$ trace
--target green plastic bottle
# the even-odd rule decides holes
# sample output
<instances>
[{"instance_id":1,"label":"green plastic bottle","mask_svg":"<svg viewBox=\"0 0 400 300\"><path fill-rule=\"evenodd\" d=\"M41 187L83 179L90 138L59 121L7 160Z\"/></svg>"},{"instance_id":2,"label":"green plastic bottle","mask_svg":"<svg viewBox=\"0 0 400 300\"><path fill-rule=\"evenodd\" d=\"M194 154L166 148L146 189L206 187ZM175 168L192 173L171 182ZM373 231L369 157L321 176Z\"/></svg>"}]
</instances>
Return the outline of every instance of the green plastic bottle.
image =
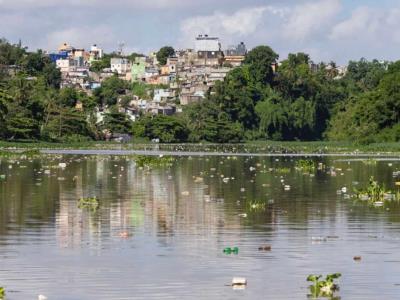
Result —
<instances>
[{"instance_id":1,"label":"green plastic bottle","mask_svg":"<svg viewBox=\"0 0 400 300\"><path fill-rule=\"evenodd\" d=\"M237 247L232 248L228 247L224 249L223 252L223 253L228 254L238 254L239 252L239 248Z\"/></svg>"}]
</instances>

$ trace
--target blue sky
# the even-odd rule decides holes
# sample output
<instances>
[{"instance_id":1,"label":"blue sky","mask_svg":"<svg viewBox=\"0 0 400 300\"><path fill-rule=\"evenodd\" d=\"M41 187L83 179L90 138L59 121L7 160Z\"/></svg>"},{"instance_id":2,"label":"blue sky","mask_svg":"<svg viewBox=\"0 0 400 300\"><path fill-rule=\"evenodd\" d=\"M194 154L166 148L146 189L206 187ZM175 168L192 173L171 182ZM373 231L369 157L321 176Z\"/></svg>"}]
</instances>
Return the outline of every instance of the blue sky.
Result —
<instances>
[{"instance_id":1,"label":"blue sky","mask_svg":"<svg viewBox=\"0 0 400 300\"><path fill-rule=\"evenodd\" d=\"M219 36L225 46L243 41L250 47L262 44L270 45L284 59L288 53L302 51L310 54L314 61L334 61L343 64L352 59L358 59L362 57L392 60L400 59L400 1L396 0L220 0L202 0L198 1L180 0L65 0L61 1L47 0L0 0L0 35L14 42L21 38L23 43L32 49L41 48L48 50L56 49L61 42L68 42L77 47L88 47L95 42L109 51L116 50L118 42L126 42L125 52L138 51L147 53L167 44L179 48L193 47L194 36L201 33Z\"/></svg>"}]
</instances>

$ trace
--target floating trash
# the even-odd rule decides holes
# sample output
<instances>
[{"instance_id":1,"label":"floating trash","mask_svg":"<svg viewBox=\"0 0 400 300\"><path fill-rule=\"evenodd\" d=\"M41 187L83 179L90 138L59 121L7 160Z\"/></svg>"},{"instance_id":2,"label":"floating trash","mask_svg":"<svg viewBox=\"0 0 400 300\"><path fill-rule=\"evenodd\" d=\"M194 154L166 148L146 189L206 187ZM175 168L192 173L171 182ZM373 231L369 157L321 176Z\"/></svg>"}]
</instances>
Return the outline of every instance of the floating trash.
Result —
<instances>
[{"instance_id":1,"label":"floating trash","mask_svg":"<svg viewBox=\"0 0 400 300\"><path fill-rule=\"evenodd\" d=\"M67 164L65 163L59 163L59 167L62 169L65 169L67 166Z\"/></svg>"},{"instance_id":2,"label":"floating trash","mask_svg":"<svg viewBox=\"0 0 400 300\"><path fill-rule=\"evenodd\" d=\"M196 183L203 183L204 181L205 180L201 177L196 177L194 181Z\"/></svg>"},{"instance_id":3,"label":"floating trash","mask_svg":"<svg viewBox=\"0 0 400 300\"><path fill-rule=\"evenodd\" d=\"M284 188L285 191L290 191L291 190L291 186L289 185L285 185Z\"/></svg>"},{"instance_id":4,"label":"floating trash","mask_svg":"<svg viewBox=\"0 0 400 300\"><path fill-rule=\"evenodd\" d=\"M327 240L327 238L323 237L312 237L312 241L315 242L326 242Z\"/></svg>"},{"instance_id":5,"label":"floating trash","mask_svg":"<svg viewBox=\"0 0 400 300\"><path fill-rule=\"evenodd\" d=\"M360 256L356 256L352 259L355 261L361 261L362 259L362 257Z\"/></svg>"},{"instance_id":6,"label":"floating trash","mask_svg":"<svg viewBox=\"0 0 400 300\"><path fill-rule=\"evenodd\" d=\"M232 248L228 247L224 249L223 252L225 254L233 254L237 255L239 253L239 249L238 247L234 247Z\"/></svg>"},{"instance_id":7,"label":"floating trash","mask_svg":"<svg viewBox=\"0 0 400 300\"><path fill-rule=\"evenodd\" d=\"M247 286L247 279L242 277L234 277L232 280L232 286Z\"/></svg>"},{"instance_id":8,"label":"floating trash","mask_svg":"<svg viewBox=\"0 0 400 300\"><path fill-rule=\"evenodd\" d=\"M118 234L118 237L123 238L125 239L130 237L130 236L129 232L125 231L121 232Z\"/></svg>"},{"instance_id":9,"label":"floating trash","mask_svg":"<svg viewBox=\"0 0 400 300\"><path fill-rule=\"evenodd\" d=\"M261 246L257 249L260 251L271 251L272 247L269 245L263 245L265 246Z\"/></svg>"},{"instance_id":10,"label":"floating trash","mask_svg":"<svg viewBox=\"0 0 400 300\"><path fill-rule=\"evenodd\" d=\"M183 196L189 196L190 194L190 192L188 191L184 191L180 194Z\"/></svg>"},{"instance_id":11,"label":"floating trash","mask_svg":"<svg viewBox=\"0 0 400 300\"><path fill-rule=\"evenodd\" d=\"M38 298L38 300L48 300L48 298L47 297L43 295L39 295Z\"/></svg>"}]
</instances>

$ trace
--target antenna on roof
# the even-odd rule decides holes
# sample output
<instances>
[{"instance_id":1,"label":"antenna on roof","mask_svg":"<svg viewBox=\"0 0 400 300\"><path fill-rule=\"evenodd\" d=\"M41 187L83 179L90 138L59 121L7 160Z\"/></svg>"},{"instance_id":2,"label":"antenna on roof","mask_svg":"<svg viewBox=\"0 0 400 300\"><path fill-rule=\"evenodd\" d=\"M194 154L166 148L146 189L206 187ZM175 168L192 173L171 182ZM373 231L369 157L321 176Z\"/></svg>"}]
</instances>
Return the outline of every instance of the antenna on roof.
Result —
<instances>
[{"instance_id":1,"label":"antenna on roof","mask_svg":"<svg viewBox=\"0 0 400 300\"><path fill-rule=\"evenodd\" d=\"M119 55L123 55L123 51L126 44L124 43L126 42L119 42L118 45L118 53Z\"/></svg>"}]
</instances>

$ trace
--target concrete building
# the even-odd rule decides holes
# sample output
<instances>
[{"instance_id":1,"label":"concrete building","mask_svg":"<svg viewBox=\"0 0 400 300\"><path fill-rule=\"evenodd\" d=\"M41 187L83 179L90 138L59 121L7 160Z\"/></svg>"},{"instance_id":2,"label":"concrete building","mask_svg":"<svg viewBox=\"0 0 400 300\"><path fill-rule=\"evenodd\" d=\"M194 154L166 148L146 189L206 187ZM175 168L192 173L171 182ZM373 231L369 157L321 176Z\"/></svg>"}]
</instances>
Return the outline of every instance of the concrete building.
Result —
<instances>
[{"instance_id":1,"label":"concrete building","mask_svg":"<svg viewBox=\"0 0 400 300\"><path fill-rule=\"evenodd\" d=\"M218 37L210 37L207 35L199 35L195 41L195 51L197 56L194 62L195 66L218 66L222 64L222 60L224 56L221 50L221 45L220 41Z\"/></svg>"},{"instance_id":2,"label":"concrete building","mask_svg":"<svg viewBox=\"0 0 400 300\"><path fill-rule=\"evenodd\" d=\"M129 72L131 72L131 64L129 60L125 58L111 58L111 71L120 74L126 74Z\"/></svg>"},{"instance_id":3,"label":"concrete building","mask_svg":"<svg viewBox=\"0 0 400 300\"><path fill-rule=\"evenodd\" d=\"M224 61L225 63L234 67L237 67L241 65L245 59L246 53L247 55L247 50L246 46L242 41L240 44L236 46L232 46L228 47L228 49L224 51Z\"/></svg>"},{"instance_id":4,"label":"concrete building","mask_svg":"<svg viewBox=\"0 0 400 300\"><path fill-rule=\"evenodd\" d=\"M60 52L56 53L52 53L48 54L48 55L50 59L53 63L56 63L57 60L66 59L68 58L68 53L66 52Z\"/></svg>"},{"instance_id":5,"label":"concrete building","mask_svg":"<svg viewBox=\"0 0 400 300\"><path fill-rule=\"evenodd\" d=\"M92 62L98 60L99 60L103 57L104 51L103 53L103 49L99 48L96 44L92 46L89 53L90 56L89 61Z\"/></svg>"},{"instance_id":6,"label":"concrete building","mask_svg":"<svg viewBox=\"0 0 400 300\"><path fill-rule=\"evenodd\" d=\"M242 42L240 44L236 46L232 46L228 47L228 49L224 51L225 56L245 56L247 53L247 49L246 45Z\"/></svg>"},{"instance_id":7,"label":"concrete building","mask_svg":"<svg viewBox=\"0 0 400 300\"><path fill-rule=\"evenodd\" d=\"M151 79L155 77L158 77L159 75L159 70L155 67L146 67L145 70L144 76L147 82L150 78Z\"/></svg>"},{"instance_id":8,"label":"concrete building","mask_svg":"<svg viewBox=\"0 0 400 300\"><path fill-rule=\"evenodd\" d=\"M65 42L64 44L63 42L63 44L59 46L58 51L59 52L65 52L69 53L73 51L75 48L70 45L69 44Z\"/></svg>"},{"instance_id":9,"label":"concrete building","mask_svg":"<svg viewBox=\"0 0 400 300\"><path fill-rule=\"evenodd\" d=\"M172 90L168 89L155 89L154 92L153 101L158 102L165 102L174 100L175 96L175 94Z\"/></svg>"},{"instance_id":10,"label":"concrete building","mask_svg":"<svg viewBox=\"0 0 400 300\"><path fill-rule=\"evenodd\" d=\"M71 69L71 68L76 66L76 63L74 59L68 58L66 59L60 59L56 60L56 67L60 69L61 73L68 73Z\"/></svg>"},{"instance_id":11,"label":"concrete building","mask_svg":"<svg viewBox=\"0 0 400 300\"><path fill-rule=\"evenodd\" d=\"M145 79L146 67L146 58L144 57L137 57L131 67L132 81L135 82L140 82L144 80Z\"/></svg>"}]
</instances>

